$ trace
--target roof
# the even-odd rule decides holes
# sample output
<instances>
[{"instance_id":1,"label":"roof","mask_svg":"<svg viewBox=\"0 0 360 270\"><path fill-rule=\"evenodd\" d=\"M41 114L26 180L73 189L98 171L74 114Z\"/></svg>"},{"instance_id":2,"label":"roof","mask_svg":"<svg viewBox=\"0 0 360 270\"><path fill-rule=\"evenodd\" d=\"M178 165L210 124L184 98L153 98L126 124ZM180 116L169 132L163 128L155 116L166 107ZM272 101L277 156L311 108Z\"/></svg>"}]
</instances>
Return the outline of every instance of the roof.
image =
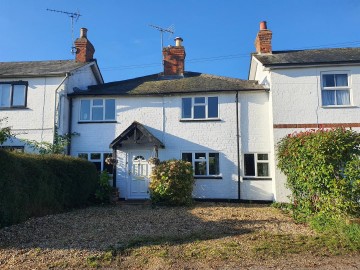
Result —
<instances>
[{"instance_id":1,"label":"roof","mask_svg":"<svg viewBox=\"0 0 360 270\"><path fill-rule=\"evenodd\" d=\"M360 48L331 48L329 49L303 50L279 51L274 51L270 54L256 54L258 53L251 54L265 66L271 67L284 66L310 65L329 64L343 64L360 63Z\"/></svg>"},{"instance_id":2,"label":"roof","mask_svg":"<svg viewBox=\"0 0 360 270\"><path fill-rule=\"evenodd\" d=\"M116 138L110 143L110 148L116 149L122 147L124 143L131 144L150 144L157 147L164 148L165 147L162 142L158 139L144 126L140 123L136 121L134 121L131 125Z\"/></svg>"},{"instance_id":3,"label":"roof","mask_svg":"<svg viewBox=\"0 0 360 270\"><path fill-rule=\"evenodd\" d=\"M64 75L69 72L89 64L90 63L81 63L74 60L53 60L51 61L37 61L15 62L0 62L0 78L21 77L27 77L50 76L60 76Z\"/></svg>"},{"instance_id":4,"label":"roof","mask_svg":"<svg viewBox=\"0 0 360 270\"><path fill-rule=\"evenodd\" d=\"M69 95L73 96L96 95L159 95L204 92L236 91L267 90L264 86L260 85L255 81L244 80L193 72L184 72L184 76L164 76L161 74L154 74L137 78L98 85L90 86L87 91L79 90Z\"/></svg>"}]
</instances>

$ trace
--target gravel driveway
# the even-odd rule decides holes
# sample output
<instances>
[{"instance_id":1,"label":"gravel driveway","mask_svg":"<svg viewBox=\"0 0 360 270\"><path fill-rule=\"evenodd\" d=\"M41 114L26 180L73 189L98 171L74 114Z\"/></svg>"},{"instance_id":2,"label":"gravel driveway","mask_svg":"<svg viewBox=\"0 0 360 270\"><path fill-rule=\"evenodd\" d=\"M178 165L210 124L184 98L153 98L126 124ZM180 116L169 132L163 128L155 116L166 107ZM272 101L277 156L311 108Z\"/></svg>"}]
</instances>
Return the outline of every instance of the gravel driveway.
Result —
<instances>
[{"instance_id":1,"label":"gravel driveway","mask_svg":"<svg viewBox=\"0 0 360 270\"><path fill-rule=\"evenodd\" d=\"M329 254L325 250L317 252L303 250L270 256L264 250L263 239L271 243L273 236L286 236L289 240L316 236L307 226L295 223L276 209L263 205L220 203L198 203L192 207L153 207L149 205L137 205L120 203L114 206L91 207L60 214L31 219L24 223L0 229L0 269L85 269L92 268L115 269L360 269L360 253L337 256Z\"/></svg>"}]
</instances>

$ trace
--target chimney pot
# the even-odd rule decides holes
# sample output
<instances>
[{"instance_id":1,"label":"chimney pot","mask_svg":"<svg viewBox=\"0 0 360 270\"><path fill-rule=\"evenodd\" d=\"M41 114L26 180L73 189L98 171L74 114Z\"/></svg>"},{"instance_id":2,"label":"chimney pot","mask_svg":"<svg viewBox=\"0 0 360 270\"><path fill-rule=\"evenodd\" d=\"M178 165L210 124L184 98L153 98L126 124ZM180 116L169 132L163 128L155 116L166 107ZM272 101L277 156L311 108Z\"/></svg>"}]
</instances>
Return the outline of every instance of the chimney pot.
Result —
<instances>
[{"instance_id":1,"label":"chimney pot","mask_svg":"<svg viewBox=\"0 0 360 270\"><path fill-rule=\"evenodd\" d=\"M88 32L87 28L81 28L80 31L80 38L87 38L87 30Z\"/></svg>"},{"instance_id":2,"label":"chimney pot","mask_svg":"<svg viewBox=\"0 0 360 270\"><path fill-rule=\"evenodd\" d=\"M262 21L261 23L260 21L260 30L267 30L267 22L266 21Z\"/></svg>"},{"instance_id":3,"label":"chimney pot","mask_svg":"<svg viewBox=\"0 0 360 270\"><path fill-rule=\"evenodd\" d=\"M176 47L181 46L182 46L183 39L181 37L177 37L173 40L175 40L175 46L178 46Z\"/></svg>"}]
</instances>

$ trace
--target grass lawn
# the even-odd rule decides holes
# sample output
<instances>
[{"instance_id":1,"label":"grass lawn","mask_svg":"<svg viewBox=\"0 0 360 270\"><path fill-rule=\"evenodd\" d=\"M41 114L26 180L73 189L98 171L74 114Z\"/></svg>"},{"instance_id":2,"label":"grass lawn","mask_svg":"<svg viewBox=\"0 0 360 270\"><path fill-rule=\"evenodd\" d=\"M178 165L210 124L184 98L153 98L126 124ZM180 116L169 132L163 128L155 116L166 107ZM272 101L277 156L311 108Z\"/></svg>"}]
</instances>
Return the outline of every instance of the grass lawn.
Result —
<instances>
[{"instance_id":1,"label":"grass lawn","mask_svg":"<svg viewBox=\"0 0 360 270\"><path fill-rule=\"evenodd\" d=\"M296 224L279 210L265 205L222 203L197 203L191 207L153 207L149 205L132 205L121 203L115 206L91 207L61 214L32 219L22 224L0 229L0 269L87 269L91 268L116 269L321 269L360 269L360 250L351 251L345 244L329 245L325 236L316 234L305 225Z\"/></svg>"}]
</instances>

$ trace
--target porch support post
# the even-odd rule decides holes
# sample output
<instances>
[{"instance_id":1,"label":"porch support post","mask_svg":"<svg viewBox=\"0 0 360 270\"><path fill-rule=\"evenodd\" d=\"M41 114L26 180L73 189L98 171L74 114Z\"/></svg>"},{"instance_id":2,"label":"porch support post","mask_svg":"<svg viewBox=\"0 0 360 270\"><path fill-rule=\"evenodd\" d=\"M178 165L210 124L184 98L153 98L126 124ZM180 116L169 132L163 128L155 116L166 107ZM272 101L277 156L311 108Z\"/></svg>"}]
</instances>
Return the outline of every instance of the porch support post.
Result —
<instances>
[{"instance_id":1,"label":"porch support post","mask_svg":"<svg viewBox=\"0 0 360 270\"><path fill-rule=\"evenodd\" d=\"M112 170L113 178L113 187L116 188L116 170L117 162L114 162L113 167L113 172ZM113 148L112 158L116 159L114 160L117 161L117 156L116 152L117 154L116 148Z\"/></svg>"}]
</instances>

